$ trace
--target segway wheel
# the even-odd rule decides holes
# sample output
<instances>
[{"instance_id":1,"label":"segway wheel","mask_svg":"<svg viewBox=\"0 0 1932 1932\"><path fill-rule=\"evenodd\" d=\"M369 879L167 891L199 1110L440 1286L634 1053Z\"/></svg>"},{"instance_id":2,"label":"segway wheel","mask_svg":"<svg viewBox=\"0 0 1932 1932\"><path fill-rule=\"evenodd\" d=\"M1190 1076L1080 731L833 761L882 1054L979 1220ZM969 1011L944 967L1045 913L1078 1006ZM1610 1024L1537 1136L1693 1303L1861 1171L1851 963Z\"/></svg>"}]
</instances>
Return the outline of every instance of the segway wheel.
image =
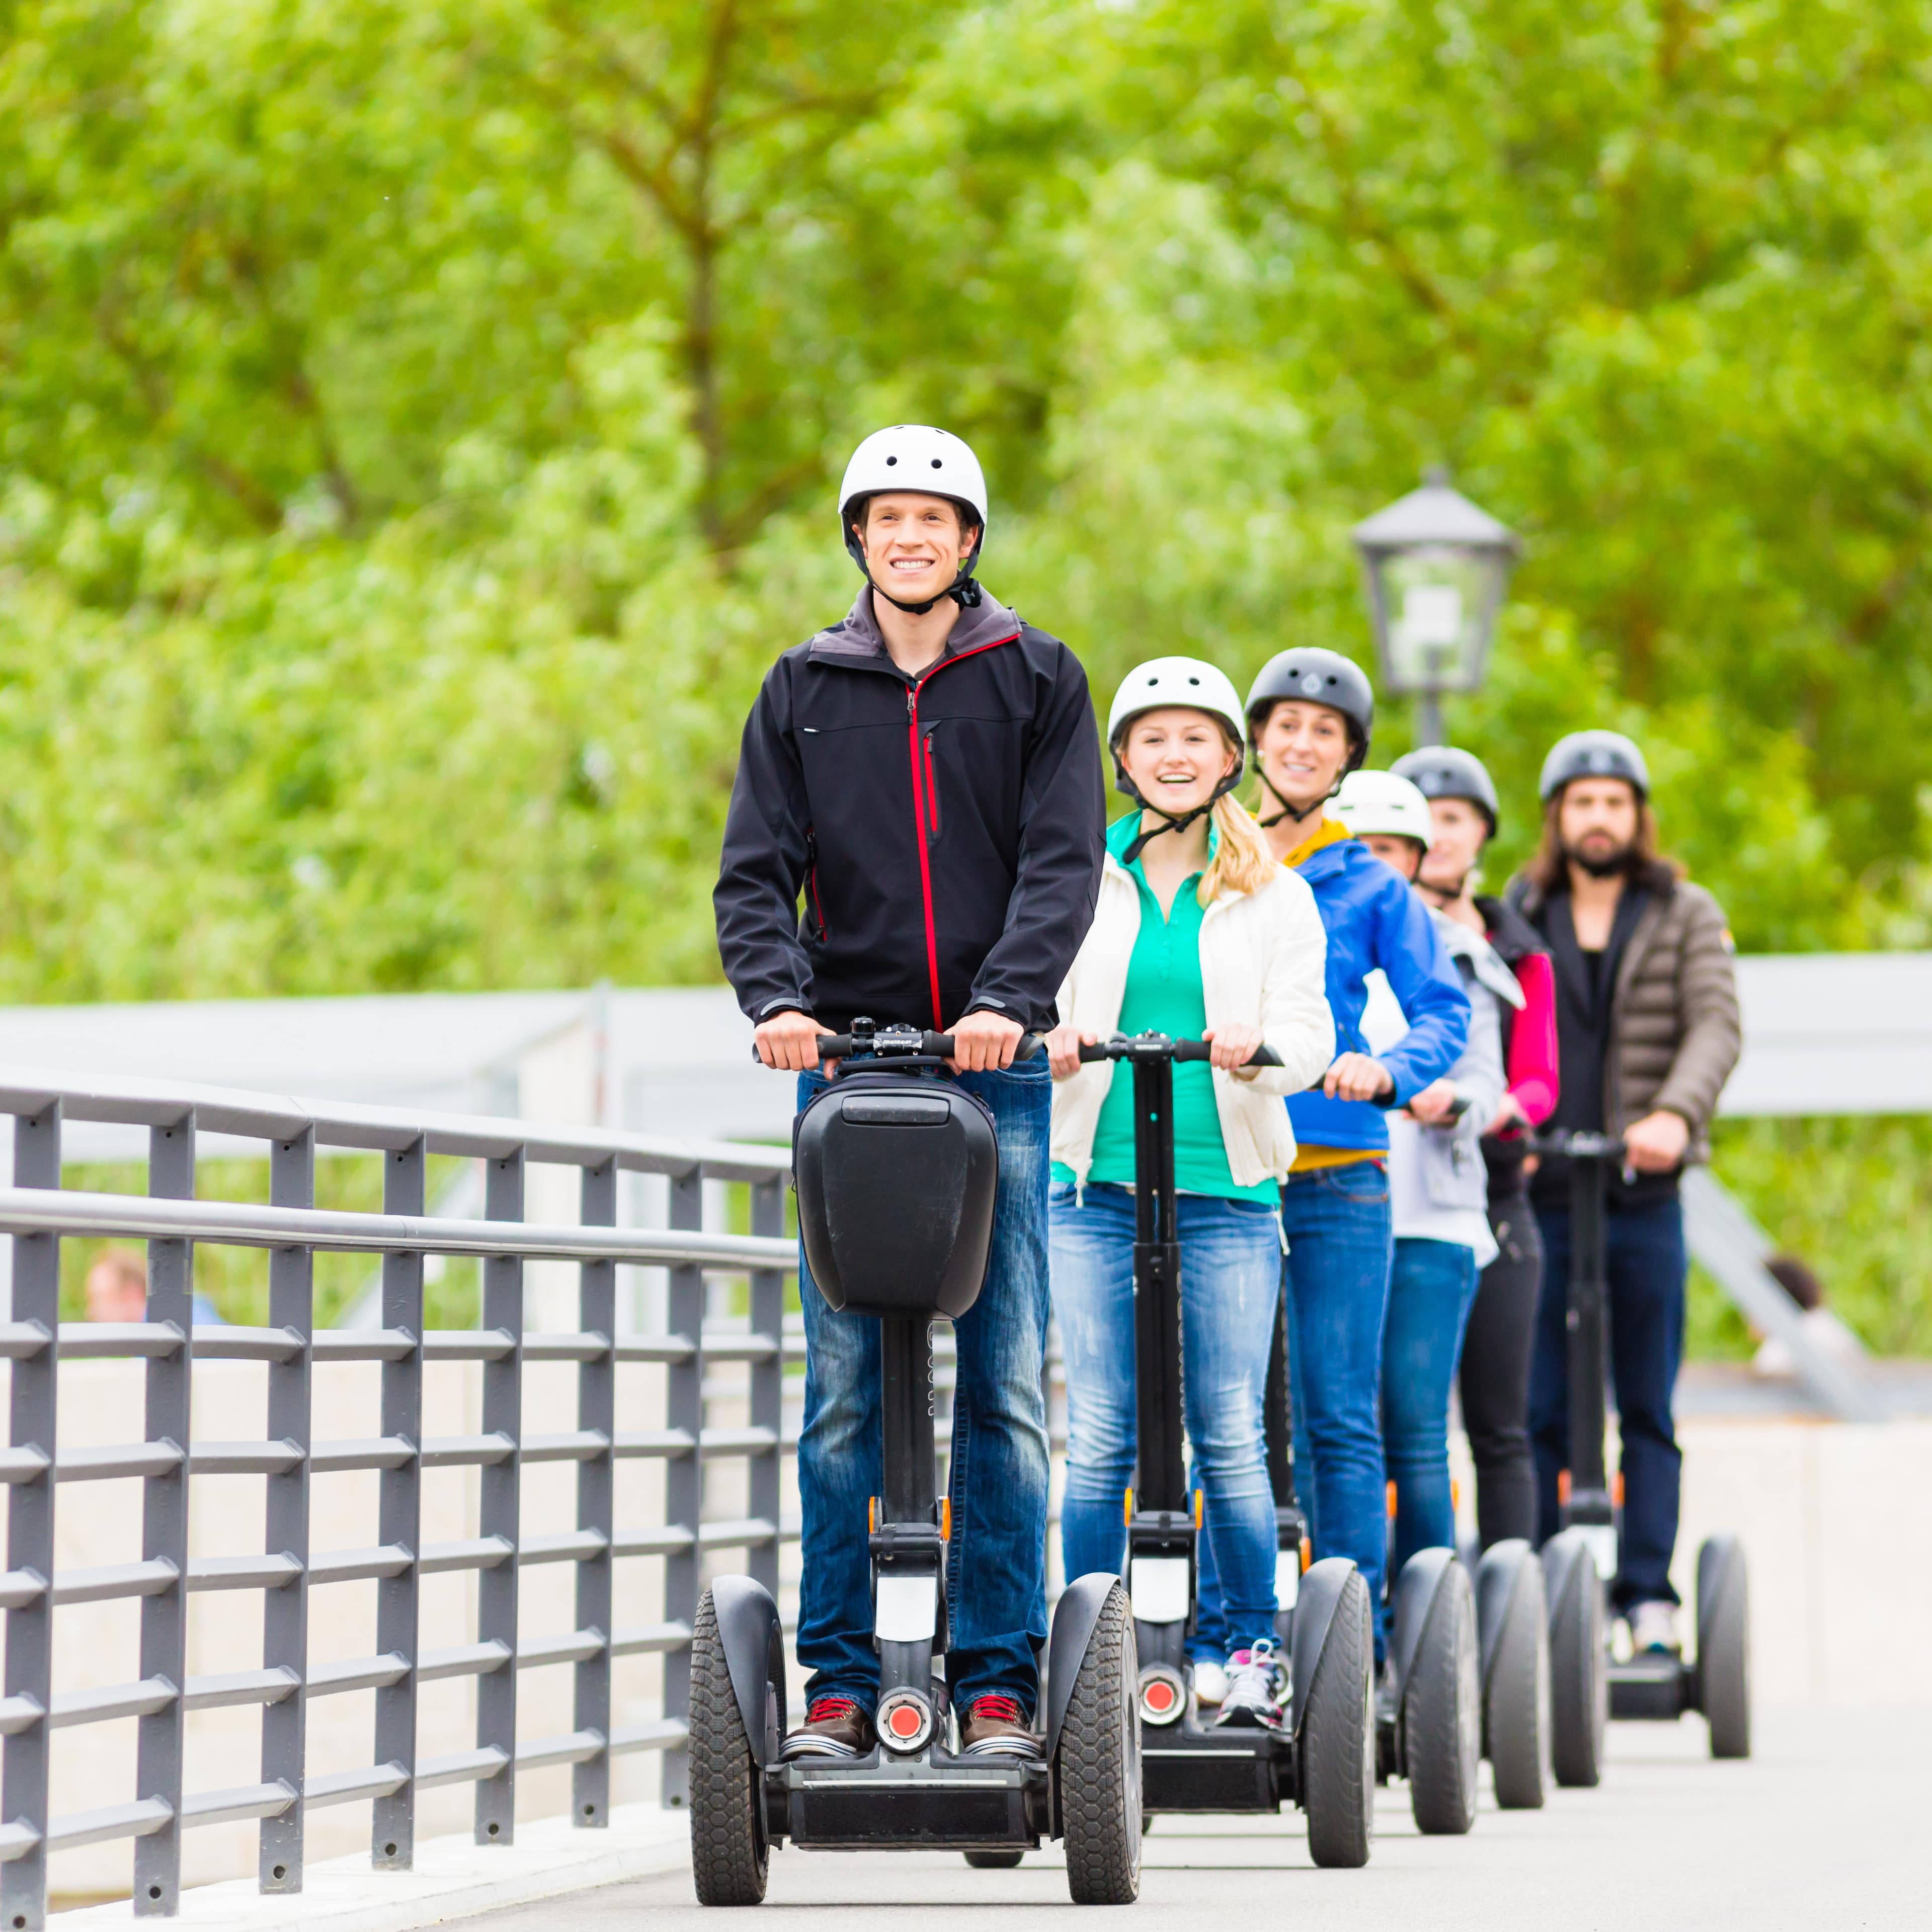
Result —
<instances>
[{"instance_id":1,"label":"segway wheel","mask_svg":"<svg viewBox=\"0 0 1932 1932\"><path fill-rule=\"evenodd\" d=\"M694 1628L690 1660L688 1764L693 1876L699 1903L706 1906L735 1906L760 1904L765 1897L770 1852L759 1787L759 1774L731 1684L710 1590L700 1600Z\"/></svg>"},{"instance_id":2,"label":"segway wheel","mask_svg":"<svg viewBox=\"0 0 1932 1932\"><path fill-rule=\"evenodd\" d=\"M1547 1616L1540 1565L1528 1556L1518 1570L1493 1654L1484 1694L1484 1724L1497 1804L1502 1809L1542 1808L1552 1774L1550 1713L1550 1654Z\"/></svg>"},{"instance_id":3,"label":"segway wheel","mask_svg":"<svg viewBox=\"0 0 1932 1932\"><path fill-rule=\"evenodd\" d=\"M1453 1563L1443 1571L1405 1690L1403 1722L1406 1766L1416 1826L1426 1834L1466 1834L1474 1822L1481 1739L1481 1689L1474 1602L1466 1570Z\"/></svg>"},{"instance_id":4,"label":"segway wheel","mask_svg":"<svg viewBox=\"0 0 1932 1932\"><path fill-rule=\"evenodd\" d=\"M1126 1592L1118 1582L1109 1589L1082 1658L1060 1732L1058 1754L1064 1839L1070 1892L1075 1903L1124 1905L1137 1898L1141 1870L1142 1787L1137 1692L1138 1669L1133 1625Z\"/></svg>"},{"instance_id":5,"label":"segway wheel","mask_svg":"<svg viewBox=\"0 0 1932 1932\"><path fill-rule=\"evenodd\" d=\"M1602 1591L1593 1559L1581 1549L1563 1579L1550 1622L1552 1762L1558 1784L1570 1788L1595 1786L1600 1780L1608 1708L1608 1694Z\"/></svg>"},{"instance_id":6,"label":"segway wheel","mask_svg":"<svg viewBox=\"0 0 1932 1932\"><path fill-rule=\"evenodd\" d=\"M1024 1855L1022 1850L969 1850L963 1855L967 1864L973 1868L1006 1870L1017 1868L1021 1863Z\"/></svg>"},{"instance_id":7,"label":"segway wheel","mask_svg":"<svg viewBox=\"0 0 1932 1932\"><path fill-rule=\"evenodd\" d=\"M1696 1669L1700 1704L1708 1724L1711 1754L1715 1759L1742 1759L1751 1754L1748 1580L1744 1550L1734 1538L1713 1537L1700 1546L1697 1569L1698 1654Z\"/></svg>"},{"instance_id":8,"label":"segway wheel","mask_svg":"<svg viewBox=\"0 0 1932 1932\"><path fill-rule=\"evenodd\" d=\"M1307 1816L1310 1854L1318 1867L1358 1868L1368 1862L1373 1832L1376 1749L1370 1597L1365 1580L1356 1572L1346 1582L1317 1660L1306 1701L1300 1747L1300 1799Z\"/></svg>"}]
</instances>

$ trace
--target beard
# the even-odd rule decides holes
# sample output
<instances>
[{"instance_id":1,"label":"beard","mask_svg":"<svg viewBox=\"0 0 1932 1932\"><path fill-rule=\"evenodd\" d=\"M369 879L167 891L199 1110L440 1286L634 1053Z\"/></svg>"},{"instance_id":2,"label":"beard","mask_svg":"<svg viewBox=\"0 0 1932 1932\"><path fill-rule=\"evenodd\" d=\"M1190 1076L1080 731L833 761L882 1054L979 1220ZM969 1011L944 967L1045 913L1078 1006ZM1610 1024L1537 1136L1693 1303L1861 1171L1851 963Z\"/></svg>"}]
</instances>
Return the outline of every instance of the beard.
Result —
<instances>
[{"instance_id":1,"label":"beard","mask_svg":"<svg viewBox=\"0 0 1932 1932\"><path fill-rule=\"evenodd\" d=\"M1636 861L1637 849L1635 840L1618 846L1607 846L1593 842L1586 849L1564 842L1562 848L1564 859L1594 878L1607 878L1630 872Z\"/></svg>"}]
</instances>

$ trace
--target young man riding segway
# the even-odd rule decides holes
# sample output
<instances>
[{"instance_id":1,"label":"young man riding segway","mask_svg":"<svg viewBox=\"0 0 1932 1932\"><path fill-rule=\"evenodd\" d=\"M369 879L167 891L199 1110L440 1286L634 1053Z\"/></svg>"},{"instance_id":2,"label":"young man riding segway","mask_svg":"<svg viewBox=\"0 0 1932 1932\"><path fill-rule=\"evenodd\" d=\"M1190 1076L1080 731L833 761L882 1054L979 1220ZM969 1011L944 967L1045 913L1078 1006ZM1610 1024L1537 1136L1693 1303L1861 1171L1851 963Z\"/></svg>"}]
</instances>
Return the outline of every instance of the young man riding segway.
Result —
<instances>
[{"instance_id":1,"label":"young man riding segway","mask_svg":"<svg viewBox=\"0 0 1932 1932\"><path fill-rule=\"evenodd\" d=\"M1104 803L1086 678L1068 650L988 596L973 576L987 520L986 485L971 448L943 430L907 424L868 436L850 461L838 498L843 540L868 580L845 619L782 656L766 676L745 730L716 895L720 953L766 1066L798 1075L800 1290L808 1357L798 1468L803 1520L798 1656L810 1672L805 1720L778 1741L784 1676L724 1646L743 1735L726 1724L700 1896L722 1904L761 1898L770 1837L841 1846L950 1844L998 1858L1065 1828L1076 1898L1130 1897L1138 1876L1138 1790L1126 1843L1125 1793L1069 1821L1052 1795L1072 1775L1054 1754L1082 1654L1061 1657L1070 1590L1054 1620L1053 1709L1040 1713L1036 1652L1048 1640L1043 1581L1048 1456L1041 1376L1049 1310L1046 1220L1051 1087L1045 1057L1020 1049L1054 1022L1055 995L1092 914L1101 862ZM929 1319L953 1320L958 1355L949 1497L933 1502L928 1401L918 1390ZM1119 1688L1114 1784L1136 1783L1131 1680ZM1116 1582L1089 1629L1125 1633L1106 1681L1131 1670L1132 1633ZM758 1765L763 1802L749 1804L734 1752ZM1118 1829L1096 1846L1075 1840L1098 1814ZM831 1083L821 1068L836 1054L863 1078ZM734 1588L776 1638L776 1607ZM694 1720L694 1826L700 1807Z\"/></svg>"}]
</instances>

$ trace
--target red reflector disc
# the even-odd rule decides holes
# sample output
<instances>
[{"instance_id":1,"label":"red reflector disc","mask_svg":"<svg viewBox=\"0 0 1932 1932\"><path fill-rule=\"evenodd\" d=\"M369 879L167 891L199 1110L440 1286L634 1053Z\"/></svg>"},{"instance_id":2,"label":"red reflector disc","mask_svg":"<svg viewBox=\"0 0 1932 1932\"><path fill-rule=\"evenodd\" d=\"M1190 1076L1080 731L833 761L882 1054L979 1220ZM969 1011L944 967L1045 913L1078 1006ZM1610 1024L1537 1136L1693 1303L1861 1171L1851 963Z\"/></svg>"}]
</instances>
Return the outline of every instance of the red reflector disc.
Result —
<instances>
[{"instance_id":1,"label":"red reflector disc","mask_svg":"<svg viewBox=\"0 0 1932 1932\"><path fill-rule=\"evenodd\" d=\"M1164 1712L1172 1708L1174 1702L1174 1694L1172 1687L1164 1681L1156 1680L1148 1686L1144 1694L1144 1701L1148 1708L1156 1712Z\"/></svg>"},{"instance_id":2,"label":"red reflector disc","mask_svg":"<svg viewBox=\"0 0 1932 1932\"><path fill-rule=\"evenodd\" d=\"M921 1716L916 1707L910 1705L902 1705L895 1708L887 1716L887 1727L896 1738L908 1738L916 1735L921 1727Z\"/></svg>"}]
</instances>

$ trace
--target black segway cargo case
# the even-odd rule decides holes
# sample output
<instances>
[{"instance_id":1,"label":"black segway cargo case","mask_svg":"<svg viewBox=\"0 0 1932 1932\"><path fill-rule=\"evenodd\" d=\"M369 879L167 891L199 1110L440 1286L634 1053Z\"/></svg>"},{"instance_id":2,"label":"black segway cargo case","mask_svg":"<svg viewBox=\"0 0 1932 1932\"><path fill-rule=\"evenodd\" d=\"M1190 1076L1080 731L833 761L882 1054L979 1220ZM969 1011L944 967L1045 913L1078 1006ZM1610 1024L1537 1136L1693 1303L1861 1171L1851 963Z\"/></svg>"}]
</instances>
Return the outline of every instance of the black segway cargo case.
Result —
<instances>
[{"instance_id":1,"label":"black segway cargo case","mask_svg":"<svg viewBox=\"0 0 1932 1932\"><path fill-rule=\"evenodd\" d=\"M799 1118L794 1166L802 1241L814 1281L832 1308L881 1322L883 1488L868 1522L880 1691L873 1749L862 1758L785 1757L784 1659L776 1604L752 1578L722 1577L703 1595L692 1640L690 1755L694 1875L700 1902L725 1906L761 1900L773 1844L838 1850L959 1850L974 1864L1010 1864L1049 1838L1064 1840L1070 1888L1076 1903L1128 1903L1138 1894L1141 1830L1134 1630L1118 1578L1076 1579L1055 1606L1034 1754L962 1755L946 1682L934 1668L946 1650L946 1558L950 1514L936 1495L929 1324L966 1314L980 1292L990 1252L999 1156L992 1117L974 1096L937 1076L952 1049L950 1036L854 1021L851 1035L825 1036L820 1047L842 1070Z\"/></svg>"}]
</instances>

